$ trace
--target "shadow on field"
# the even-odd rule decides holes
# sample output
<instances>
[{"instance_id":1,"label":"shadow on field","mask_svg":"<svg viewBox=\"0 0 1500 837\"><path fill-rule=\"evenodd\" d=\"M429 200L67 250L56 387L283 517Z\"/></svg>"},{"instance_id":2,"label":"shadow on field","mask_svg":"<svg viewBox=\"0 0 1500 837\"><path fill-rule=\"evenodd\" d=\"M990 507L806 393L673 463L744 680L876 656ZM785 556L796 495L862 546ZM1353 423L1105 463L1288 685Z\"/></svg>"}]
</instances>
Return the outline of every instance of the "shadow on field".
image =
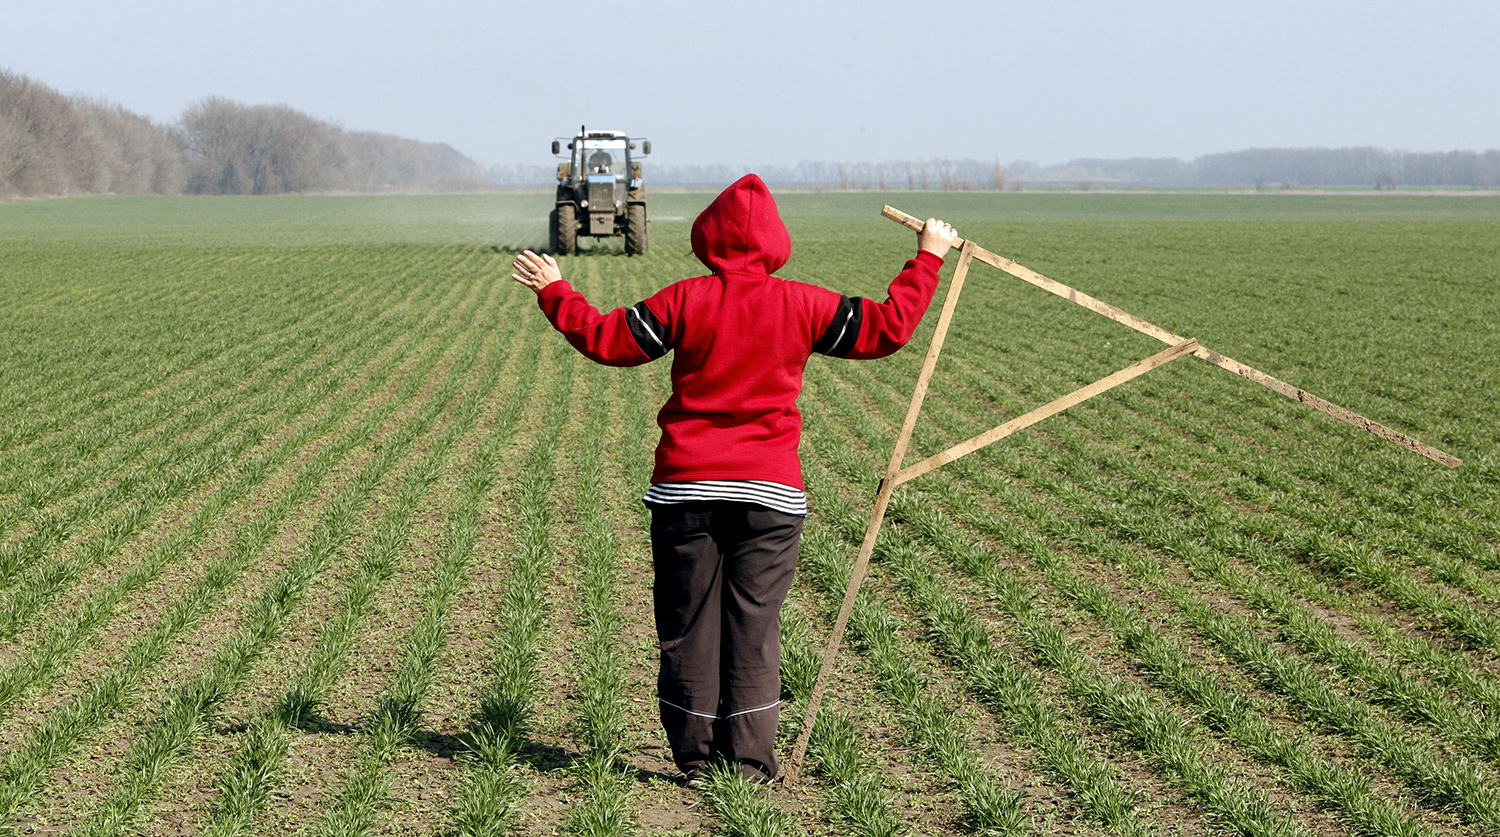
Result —
<instances>
[{"instance_id":1,"label":"shadow on field","mask_svg":"<svg viewBox=\"0 0 1500 837\"><path fill-rule=\"evenodd\" d=\"M551 252L545 246L537 245L533 245L529 246L525 245L507 245L503 246L499 245L493 245L488 249L495 254L514 260L513 259L527 249L536 254L547 254Z\"/></svg>"},{"instance_id":2,"label":"shadow on field","mask_svg":"<svg viewBox=\"0 0 1500 837\"><path fill-rule=\"evenodd\" d=\"M539 772L550 773L568 770L582 755L578 750L526 739L517 750L516 757L518 762ZM422 730L413 736L412 746L439 757L452 760L460 758L470 748L464 735L451 735ZM628 764L627 754L621 753L618 759L625 775L638 782L645 783L655 780L670 782L677 782L676 773L668 773L635 764Z\"/></svg>"},{"instance_id":3,"label":"shadow on field","mask_svg":"<svg viewBox=\"0 0 1500 837\"><path fill-rule=\"evenodd\" d=\"M649 782L654 779L674 783L680 780L675 773L666 773L637 766L629 766L629 773L636 781L644 783Z\"/></svg>"},{"instance_id":4,"label":"shadow on field","mask_svg":"<svg viewBox=\"0 0 1500 837\"><path fill-rule=\"evenodd\" d=\"M489 249L493 253L513 259L526 249L537 254L546 254L557 255L544 245L491 245ZM580 246L577 252L577 256L631 258L621 247L614 247L601 243L597 243L587 248Z\"/></svg>"},{"instance_id":5,"label":"shadow on field","mask_svg":"<svg viewBox=\"0 0 1500 837\"><path fill-rule=\"evenodd\" d=\"M516 756L520 763L540 772L554 772L568 769L582 755L578 750L527 739L519 747ZM414 735L412 741L413 746L436 756L447 759L457 759L470 748L464 736L444 734L430 731L421 731ZM636 781L644 783L654 779L669 782L677 781L675 775L633 764L623 764L624 772ZM625 761L625 754L621 754L620 760Z\"/></svg>"},{"instance_id":6,"label":"shadow on field","mask_svg":"<svg viewBox=\"0 0 1500 837\"><path fill-rule=\"evenodd\" d=\"M581 755L580 751L525 738L516 752L516 758L520 763L540 772L553 772L568 769ZM410 742L413 747L443 759L458 760L471 749L466 734L450 734L427 730L418 730L413 734ZM365 734L370 731L366 725L335 722L315 713L310 713L291 726L304 733L340 736ZM676 776L636 764L622 764L627 775L639 782L648 782L654 779L670 782L676 782ZM215 731L218 735L237 736L250 732L254 722L247 719L239 719L218 725ZM621 762L625 761L625 755L621 754Z\"/></svg>"},{"instance_id":7,"label":"shadow on field","mask_svg":"<svg viewBox=\"0 0 1500 837\"><path fill-rule=\"evenodd\" d=\"M554 772L567 770L582 754L577 750L526 739L517 750L516 758L522 764L540 772ZM438 757L453 760L459 758L470 749L464 735L453 735L421 730L412 737L412 746ZM635 765L625 764L625 773L636 781L644 783L653 780L672 782L677 780L675 775Z\"/></svg>"}]
</instances>

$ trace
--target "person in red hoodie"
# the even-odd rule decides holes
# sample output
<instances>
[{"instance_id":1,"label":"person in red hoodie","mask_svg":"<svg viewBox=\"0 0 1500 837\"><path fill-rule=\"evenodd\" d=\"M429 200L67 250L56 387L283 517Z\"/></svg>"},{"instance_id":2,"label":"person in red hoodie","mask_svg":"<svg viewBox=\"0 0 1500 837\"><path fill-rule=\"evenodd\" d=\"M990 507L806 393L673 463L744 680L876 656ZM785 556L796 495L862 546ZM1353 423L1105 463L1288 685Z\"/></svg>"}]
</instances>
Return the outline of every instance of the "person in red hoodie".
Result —
<instances>
[{"instance_id":1,"label":"person in red hoodie","mask_svg":"<svg viewBox=\"0 0 1500 837\"><path fill-rule=\"evenodd\" d=\"M889 356L907 343L934 295L944 257L958 237L947 223L929 218L918 236L918 251L889 285L887 299L880 303L773 276L788 260L792 244L770 191L753 173L726 188L695 220L691 235L693 251L711 273L673 283L635 306L601 313L563 279L555 258L526 251L515 259L512 278L536 292L541 311L579 352L600 364L634 367L672 353L672 394L657 416L662 433L645 502L652 512L653 598L660 653L658 685L660 716L677 766L693 786L710 763L725 760L753 780L770 781L778 774L774 740L779 715L780 609L791 584L806 507L798 448L802 421L796 404L811 353L854 359Z\"/></svg>"}]
</instances>

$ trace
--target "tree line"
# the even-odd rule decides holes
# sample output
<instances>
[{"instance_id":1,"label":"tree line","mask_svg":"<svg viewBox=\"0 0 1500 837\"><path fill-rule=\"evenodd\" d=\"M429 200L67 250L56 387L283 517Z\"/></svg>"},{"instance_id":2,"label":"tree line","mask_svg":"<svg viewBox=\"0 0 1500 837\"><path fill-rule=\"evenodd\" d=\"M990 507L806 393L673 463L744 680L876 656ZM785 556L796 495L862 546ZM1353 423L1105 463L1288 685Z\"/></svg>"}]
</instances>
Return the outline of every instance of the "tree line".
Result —
<instances>
[{"instance_id":1,"label":"tree line","mask_svg":"<svg viewBox=\"0 0 1500 837\"><path fill-rule=\"evenodd\" d=\"M1401 186L1455 188L1495 188L1500 185L1500 150L1432 152L1395 151L1373 147L1340 148L1264 148L1206 155L1187 161L1171 158L1141 158L1126 160L1082 159L1069 162L1064 179L1105 183L1201 186L1307 187L1328 186L1361 186L1388 190ZM1041 169L1036 172L1040 176L1064 174Z\"/></svg>"},{"instance_id":2,"label":"tree line","mask_svg":"<svg viewBox=\"0 0 1500 837\"><path fill-rule=\"evenodd\" d=\"M0 70L0 198L94 194L277 194L297 192L468 191L489 188L489 177L482 167L446 144L420 142L383 133L350 131L282 105L247 105L222 97L209 97L188 107L177 125L162 125L102 100L65 96L46 85L16 73Z\"/></svg>"},{"instance_id":3,"label":"tree line","mask_svg":"<svg viewBox=\"0 0 1500 837\"><path fill-rule=\"evenodd\" d=\"M939 158L856 163L804 161L792 166L764 166L752 169L770 184L831 190L998 191L1066 186L1112 188L1139 186L1281 189L1304 187L1360 187L1390 190L1401 186L1447 188L1500 188L1500 150L1435 152L1393 151L1371 147L1256 149L1206 155L1185 161L1177 158L1079 159L1046 167L1035 162ZM750 169L727 165L687 165L651 164L644 174L648 184L708 188L730 183ZM554 182L555 166L534 164L491 166L490 177L498 185L514 187L544 187Z\"/></svg>"}]
</instances>

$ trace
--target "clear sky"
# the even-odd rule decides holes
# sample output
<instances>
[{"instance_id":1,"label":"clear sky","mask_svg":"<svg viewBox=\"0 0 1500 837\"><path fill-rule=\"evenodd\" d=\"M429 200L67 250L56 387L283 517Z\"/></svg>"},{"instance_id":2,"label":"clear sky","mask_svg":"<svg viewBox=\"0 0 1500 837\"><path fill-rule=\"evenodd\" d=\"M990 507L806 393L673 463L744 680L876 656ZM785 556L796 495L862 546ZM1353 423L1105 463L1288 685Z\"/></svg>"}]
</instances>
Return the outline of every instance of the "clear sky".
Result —
<instances>
[{"instance_id":1,"label":"clear sky","mask_svg":"<svg viewBox=\"0 0 1500 837\"><path fill-rule=\"evenodd\" d=\"M1057 164L1077 157L1189 157L1244 148L1369 145L1415 151L1500 149L1500 3L1495 0L1306 0L1078 2L763 0L756 2L512 2L289 0L225 3L208 0L0 0L0 66L69 93L102 97L163 123L175 122L188 104L213 94L248 103L282 103L348 127L447 143L484 164L550 164L549 141L584 124L651 137L655 162L670 164L789 165L801 160L866 161L944 157Z\"/></svg>"}]
</instances>

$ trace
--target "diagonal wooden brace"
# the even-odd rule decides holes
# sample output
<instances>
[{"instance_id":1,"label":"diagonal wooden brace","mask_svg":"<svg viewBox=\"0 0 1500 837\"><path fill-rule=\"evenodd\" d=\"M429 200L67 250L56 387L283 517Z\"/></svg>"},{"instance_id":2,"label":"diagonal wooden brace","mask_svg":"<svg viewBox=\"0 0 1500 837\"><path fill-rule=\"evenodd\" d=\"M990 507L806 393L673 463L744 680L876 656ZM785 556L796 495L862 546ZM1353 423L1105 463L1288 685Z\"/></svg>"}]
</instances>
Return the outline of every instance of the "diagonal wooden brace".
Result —
<instances>
[{"instance_id":1,"label":"diagonal wooden brace","mask_svg":"<svg viewBox=\"0 0 1500 837\"><path fill-rule=\"evenodd\" d=\"M890 480L895 487L980 449L1080 403L1196 350L1198 346L1196 339L1190 339L1088 385L935 455L902 469Z\"/></svg>"}]
</instances>

